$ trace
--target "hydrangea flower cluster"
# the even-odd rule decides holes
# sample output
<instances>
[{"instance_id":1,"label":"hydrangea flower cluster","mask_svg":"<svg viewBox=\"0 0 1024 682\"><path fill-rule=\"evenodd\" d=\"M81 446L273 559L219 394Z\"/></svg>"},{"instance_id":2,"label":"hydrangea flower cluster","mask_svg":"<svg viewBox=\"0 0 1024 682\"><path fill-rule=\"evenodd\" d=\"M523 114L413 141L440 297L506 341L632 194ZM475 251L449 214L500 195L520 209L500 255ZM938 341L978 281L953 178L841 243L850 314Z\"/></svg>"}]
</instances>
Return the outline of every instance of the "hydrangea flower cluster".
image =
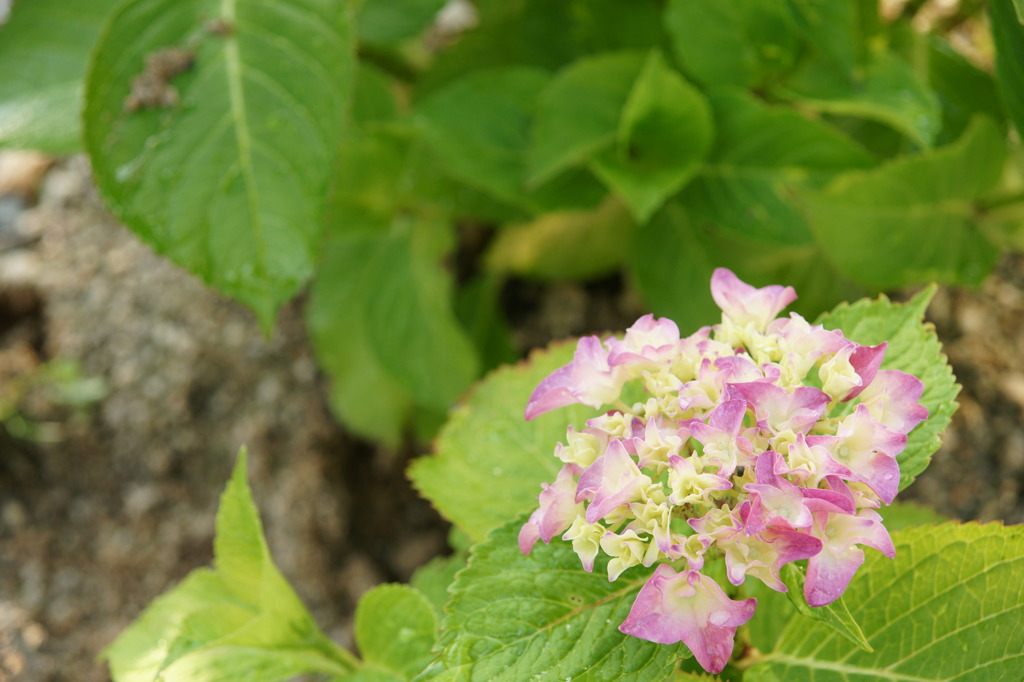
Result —
<instances>
[{"instance_id":1,"label":"hydrangea flower cluster","mask_svg":"<svg viewBox=\"0 0 1024 682\"><path fill-rule=\"evenodd\" d=\"M779 567L806 558L805 598L812 607L826 605L840 597L864 559L862 544L893 558L895 549L876 509L894 499L901 479L896 457L905 448L908 433L928 415L919 402L924 386L915 376L880 367L887 345L863 346L792 313L789 318L775 318L797 295L791 287L753 288L725 269L716 269L711 280L712 297L722 310L722 322L682 339L674 322L645 315L620 339L581 338L572 362L549 375L534 391L525 410L527 419L572 403L615 408L588 421L582 431L571 428L554 453L564 464L553 483L543 485L538 507L519 533L520 550L528 554L538 539L548 543L557 535L571 542L585 569L592 572L598 553L608 554L607 575L612 582L631 566L660 564L640 591L620 631L658 643L685 643L706 671L719 673L731 657L736 629L753 617L756 599L733 600L702 568L707 560L724 556L728 581L738 587L749 575L778 591L787 592ZM630 390L642 400L627 405Z\"/></svg>"}]
</instances>

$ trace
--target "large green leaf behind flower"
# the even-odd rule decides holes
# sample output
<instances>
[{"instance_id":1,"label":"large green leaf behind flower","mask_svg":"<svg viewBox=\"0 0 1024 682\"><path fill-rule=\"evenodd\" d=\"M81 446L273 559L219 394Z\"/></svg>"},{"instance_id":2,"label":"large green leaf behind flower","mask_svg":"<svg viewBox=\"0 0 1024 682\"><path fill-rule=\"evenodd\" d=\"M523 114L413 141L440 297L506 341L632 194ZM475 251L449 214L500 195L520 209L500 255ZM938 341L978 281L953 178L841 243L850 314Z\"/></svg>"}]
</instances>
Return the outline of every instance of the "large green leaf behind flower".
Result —
<instances>
[{"instance_id":1,"label":"large green leaf behind flower","mask_svg":"<svg viewBox=\"0 0 1024 682\"><path fill-rule=\"evenodd\" d=\"M893 534L897 555L893 561L872 550L845 594L845 600L875 651L868 654L821 623L806 618L793 618L785 627L774 650L744 673L744 682L881 680L1015 682L1024 676L1024 583L1019 579L1024 567L1024 527L947 523L906 529Z\"/></svg>"},{"instance_id":2,"label":"large green leaf behind flower","mask_svg":"<svg viewBox=\"0 0 1024 682\"><path fill-rule=\"evenodd\" d=\"M322 230L323 206L349 96L354 62L348 3L329 0L132 0L121 4L109 20L91 64L86 82L85 141L98 185L109 206L125 224L160 253L199 276L215 288L253 308L266 329L272 322L277 308L295 294L311 275Z\"/></svg>"},{"instance_id":3,"label":"large green leaf behind flower","mask_svg":"<svg viewBox=\"0 0 1024 682\"><path fill-rule=\"evenodd\" d=\"M417 489L447 518L476 540L482 540L487 531L523 514L536 505L541 483L553 481L561 463L553 454L555 444L564 440L568 424L579 425L596 411L579 405L558 409L527 422L523 415L529 396L544 377L572 359L575 344L563 344L533 354L528 362L496 370L479 383L464 405L456 408L438 438L434 455L421 458L410 467L409 475Z\"/></svg>"},{"instance_id":4,"label":"large green leaf behind flower","mask_svg":"<svg viewBox=\"0 0 1024 682\"><path fill-rule=\"evenodd\" d=\"M629 612L637 593L652 571L636 567L612 583L605 574L607 557L598 560L593 573L584 572L569 543L554 541L549 547L539 543L530 555L521 555L516 540L523 518L492 532L486 541L474 547L468 567L458 575L452 588L439 644L440 656L417 680L471 680L517 682L524 680L662 681L671 673L680 658L690 656L684 645L659 645L620 633L618 627Z\"/></svg>"},{"instance_id":5,"label":"large green leaf behind flower","mask_svg":"<svg viewBox=\"0 0 1024 682\"><path fill-rule=\"evenodd\" d=\"M934 291L933 287L922 291L906 304L893 303L883 296L874 301L865 299L852 304L842 304L819 320L826 328L841 329L848 338L867 346L889 341L881 368L900 370L917 376L924 384L924 391L920 401L928 410L930 416L910 433L906 448L898 457L901 474L900 490L906 488L928 465L932 455L941 444L940 436L947 426L957 406L956 397L960 390L931 324L923 322L923 316Z\"/></svg>"}]
</instances>

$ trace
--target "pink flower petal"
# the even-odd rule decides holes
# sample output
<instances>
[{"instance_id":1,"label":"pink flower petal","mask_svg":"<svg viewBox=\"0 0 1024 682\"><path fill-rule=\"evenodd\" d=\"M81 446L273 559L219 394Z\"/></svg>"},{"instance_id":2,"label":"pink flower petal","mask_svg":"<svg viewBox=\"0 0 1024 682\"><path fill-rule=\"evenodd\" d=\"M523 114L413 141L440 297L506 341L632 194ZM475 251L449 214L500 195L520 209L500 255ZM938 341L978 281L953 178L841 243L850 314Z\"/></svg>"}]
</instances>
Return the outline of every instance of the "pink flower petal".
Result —
<instances>
[{"instance_id":1,"label":"pink flower petal","mask_svg":"<svg viewBox=\"0 0 1024 682\"><path fill-rule=\"evenodd\" d=\"M622 341L611 339L607 342L611 348L608 358L609 367L634 365L654 369L661 365L669 365L679 352L680 340L678 326L668 318L657 318L649 314L642 317L627 330Z\"/></svg>"},{"instance_id":2,"label":"pink flower petal","mask_svg":"<svg viewBox=\"0 0 1024 682\"><path fill-rule=\"evenodd\" d=\"M527 555L531 553L533 547L538 539L540 539L540 533L539 524L535 522L535 517L537 510L531 516L527 523L523 525L518 536L518 544L522 554Z\"/></svg>"},{"instance_id":3,"label":"pink flower petal","mask_svg":"<svg viewBox=\"0 0 1024 682\"><path fill-rule=\"evenodd\" d=\"M738 435L746 409L746 404L740 400L727 400L719 405L708 417L708 424L696 419L685 422L693 437L704 446L704 458L707 463L717 463L719 470L715 473L724 478L731 477L737 466L751 464L752 446L748 439Z\"/></svg>"},{"instance_id":4,"label":"pink flower petal","mask_svg":"<svg viewBox=\"0 0 1024 682\"><path fill-rule=\"evenodd\" d=\"M803 485L811 487L816 486L825 477L829 475L835 475L848 480L854 480L853 472L847 467L836 461L830 448L836 441L835 436L810 436L811 441L803 434L798 434L795 442L790 444L787 460L788 470L784 472L800 479Z\"/></svg>"},{"instance_id":5,"label":"pink flower petal","mask_svg":"<svg viewBox=\"0 0 1024 682\"><path fill-rule=\"evenodd\" d=\"M744 400L753 410L760 426L777 433L789 428L796 433L805 433L819 420L831 398L824 392L816 388L805 386L797 388L791 393L776 385L764 382L750 382L746 383L731 383L727 386L729 396Z\"/></svg>"},{"instance_id":6,"label":"pink flower petal","mask_svg":"<svg viewBox=\"0 0 1024 682\"><path fill-rule=\"evenodd\" d=\"M533 392L528 402L525 412L526 419L530 420L550 410L577 402L596 408L612 402L618 398L622 385L621 378L616 375L608 363L608 351L596 336L589 336L579 340L572 362L560 368L543 380Z\"/></svg>"},{"instance_id":7,"label":"pink flower petal","mask_svg":"<svg viewBox=\"0 0 1024 682\"><path fill-rule=\"evenodd\" d=\"M849 487L839 476L830 476L824 477L829 489L811 488L802 488L801 491L805 498L804 504L812 512L822 512L852 514L856 513L856 504L854 496Z\"/></svg>"},{"instance_id":8,"label":"pink flower petal","mask_svg":"<svg viewBox=\"0 0 1024 682\"><path fill-rule=\"evenodd\" d=\"M924 385L917 377L898 370L881 370L859 396L862 404L867 406L872 416L888 428L901 433L907 434L922 421L928 417L928 409L918 403L923 393Z\"/></svg>"},{"instance_id":9,"label":"pink flower petal","mask_svg":"<svg viewBox=\"0 0 1024 682\"><path fill-rule=\"evenodd\" d=\"M713 298L725 316L738 326L743 327L751 323L758 331L764 331L779 312L797 298L794 288L774 285L758 289L743 282L730 270L718 267L713 273L711 281L711 289Z\"/></svg>"},{"instance_id":10,"label":"pink flower petal","mask_svg":"<svg viewBox=\"0 0 1024 682\"><path fill-rule=\"evenodd\" d=\"M785 469L785 462L779 453L769 450L758 456L756 463L756 483L746 484L743 489L751 494L750 498L753 505L750 523L758 528L782 521L792 528L809 528L813 521L810 510L805 503L804 489L797 486L779 475L779 471Z\"/></svg>"},{"instance_id":11,"label":"pink flower petal","mask_svg":"<svg viewBox=\"0 0 1024 682\"><path fill-rule=\"evenodd\" d=\"M619 629L624 633L657 643L670 644L682 641L690 649L701 666L708 672L717 673L724 669L732 654L736 629L751 619L756 607L756 598L736 601L730 599L714 580L696 571L689 570L678 573L667 565L661 564L639 593L628 616Z\"/></svg>"},{"instance_id":12,"label":"pink flower petal","mask_svg":"<svg viewBox=\"0 0 1024 682\"><path fill-rule=\"evenodd\" d=\"M803 317L796 313L791 313L789 318L781 318L773 321L769 327L769 333L779 335L778 343L781 353L795 353L801 356L810 356L815 359L824 354L831 355L854 343L844 337L840 330L825 330L822 325L810 325Z\"/></svg>"},{"instance_id":13,"label":"pink flower petal","mask_svg":"<svg viewBox=\"0 0 1024 682\"><path fill-rule=\"evenodd\" d=\"M525 410L525 419L529 421L540 415L557 408L569 405L577 402L572 390L572 378L573 366L569 364L558 369L544 379L532 393Z\"/></svg>"},{"instance_id":14,"label":"pink flower petal","mask_svg":"<svg viewBox=\"0 0 1024 682\"><path fill-rule=\"evenodd\" d=\"M574 499L577 485L576 478L581 472L581 468L571 463L563 466L552 485L542 484L543 489L539 496L539 507L532 514L519 533L519 546L523 554L529 554L538 538L548 544L554 536L563 533L583 511L583 505L578 503Z\"/></svg>"},{"instance_id":15,"label":"pink flower petal","mask_svg":"<svg viewBox=\"0 0 1024 682\"><path fill-rule=\"evenodd\" d=\"M668 482L671 492L668 497L669 502L679 506L692 503L707 504L709 494L713 491L727 490L733 487L731 482L727 478L711 473L697 473L694 465L691 459L673 455L669 460L669 467Z\"/></svg>"},{"instance_id":16,"label":"pink flower petal","mask_svg":"<svg viewBox=\"0 0 1024 682\"><path fill-rule=\"evenodd\" d=\"M810 606L821 606L831 603L840 597L864 560L864 552L856 545L863 544L877 549L890 558L895 557L895 548L888 533L882 524L880 515L870 509L862 509L856 515L816 513L813 534L823 542L822 551L809 559L807 578L805 584L805 596Z\"/></svg>"},{"instance_id":17,"label":"pink flower petal","mask_svg":"<svg viewBox=\"0 0 1024 682\"><path fill-rule=\"evenodd\" d=\"M899 466L895 458L905 447L908 435L890 430L871 416L867 406L860 404L853 413L844 418L838 427L836 436L813 436L807 438L807 443L813 445L823 445L830 450L835 461L848 468L852 473L850 480L865 482L888 505L897 493L900 480Z\"/></svg>"},{"instance_id":18,"label":"pink flower petal","mask_svg":"<svg viewBox=\"0 0 1024 682\"><path fill-rule=\"evenodd\" d=\"M850 363L861 380L860 385L851 390L842 400L848 401L858 396L875 379L884 357L887 346L887 341L875 346L858 346L850 356Z\"/></svg>"},{"instance_id":19,"label":"pink flower petal","mask_svg":"<svg viewBox=\"0 0 1024 682\"><path fill-rule=\"evenodd\" d=\"M592 492L594 496L586 510L585 517L588 523L595 523L616 509L624 506L638 498L641 489L651 484L650 478L642 473L627 453L621 441L615 440L610 443L605 453L581 475L575 498L579 502Z\"/></svg>"},{"instance_id":20,"label":"pink flower petal","mask_svg":"<svg viewBox=\"0 0 1024 682\"><path fill-rule=\"evenodd\" d=\"M627 449L631 448L638 458L638 467L643 468L650 466L660 467L666 465L672 457L678 455L683 445L690 437L690 432L688 428L679 426L676 422L660 417L649 419L644 428L644 438L636 437L632 438Z\"/></svg>"},{"instance_id":21,"label":"pink flower petal","mask_svg":"<svg viewBox=\"0 0 1024 682\"><path fill-rule=\"evenodd\" d=\"M806 533L793 529L784 519L776 517L770 525L764 525L754 516L755 505L748 499L737 508L740 524L734 532L719 531L716 546L725 553L728 580L736 586L743 584L747 575L754 576L776 591L784 592L788 589L779 577L780 567L786 563L814 556L821 550L822 544L820 540Z\"/></svg>"}]
</instances>

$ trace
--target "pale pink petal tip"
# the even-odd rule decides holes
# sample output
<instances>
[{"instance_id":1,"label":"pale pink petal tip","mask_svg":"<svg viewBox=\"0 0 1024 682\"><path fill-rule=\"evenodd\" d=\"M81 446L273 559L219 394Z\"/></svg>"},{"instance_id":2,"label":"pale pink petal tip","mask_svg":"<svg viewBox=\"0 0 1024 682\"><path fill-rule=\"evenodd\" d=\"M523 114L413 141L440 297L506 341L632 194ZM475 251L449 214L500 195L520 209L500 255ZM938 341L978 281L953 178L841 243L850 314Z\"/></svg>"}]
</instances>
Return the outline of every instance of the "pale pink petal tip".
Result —
<instances>
[{"instance_id":1,"label":"pale pink petal tip","mask_svg":"<svg viewBox=\"0 0 1024 682\"><path fill-rule=\"evenodd\" d=\"M715 268L711 281L711 290L713 299L726 316L736 324L742 326L751 323L760 330L766 329L768 324L787 306L797 298L795 290L790 286L773 285L761 288L757 288L743 282L731 271L725 268Z\"/></svg>"},{"instance_id":2,"label":"pale pink petal tip","mask_svg":"<svg viewBox=\"0 0 1024 682\"><path fill-rule=\"evenodd\" d=\"M525 412L526 419L530 420L553 409L576 403L580 403L597 408L618 398L621 384L608 364L608 350L596 336L580 338L572 362L556 370L542 381L530 396Z\"/></svg>"},{"instance_id":3,"label":"pale pink petal tip","mask_svg":"<svg viewBox=\"0 0 1024 682\"><path fill-rule=\"evenodd\" d=\"M538 539L540 539L540 531L539 527L535 522L534 516L531 516L530 520L523 525L518 536L518 542L519 548L522 554L527 555L531 553L533 547Z\"/></svg>"},{"instance_id":4,"label":"pale pink petal tip","mask_svg":"<svg viewBox=\"0 0 1024 682\"><path fill-rule=\"evenodd\" d=\"M690 649L701 666L710 673L720 673L731 658L736 629L751 619L756 607L756 599L732 601L714 580L696 571L689 570L677 573L670 566L662 564L639 592L628 616L619 629L624 633L657 643L670 644L682 641Z\"/></svg>"},{"instance_id":5,"label":"pale pink petal tip","mask_svg":"<svg viewBox=\"0 0 1024 682\"><path fill-rule=\"evenodd\" d=\"M572 404L576 401L571 390L571 379L572 365L567 365L558 369L543 380L531 394L525 410L525 419L529 421L540 415L556 408Z\"/></svg>"},{"instance_id":6,"label":"pale pink petal tip","mask_svg":"<svg viewBox=\"0 0 1024 682\"><path fill-rule=\"evenodd\" d=\"M863 551L856 545L864 545L874 548L889 558L895 557L895 547L878 514L871 509L862 509L855 515L815 513L814 534L823 540L823 551L809 559L807 577L805 584L805 596L809 605L817 607L831 603L841 596L865 559Z\"/></svg>"},{"instance_id":7,"label":"pale pink petal tip","mask_svg":"<svg viewBox=\"0 0 1024 682\"><path fill-rule=\"evenodd\" d=\"M887 341L875 346L858 346L850 356L850 364L861 380L860 384L852 389L847 395L843 397L843 401L847 401L856 397L869 385L873 382L880 368L887 346Z\"/></svg>"},{"instance_id":8,"label":"pale pink petal tip","mask_svg":"<svg viewBox=\"0 0 1024 682\"><path fill-rule=\"evenodd\" d=\"M570 463L563 466L553 484L542 484L543 489L539 496L539 506L531 515L519 534L519 547L523 554L529 554L538 538L548 544L554 536L563 532L570 527L577 515L582 512L582 505L577 504L574 498L576 489L576 478L581 471L580 467Z\"/></svg>"}]
</instances>

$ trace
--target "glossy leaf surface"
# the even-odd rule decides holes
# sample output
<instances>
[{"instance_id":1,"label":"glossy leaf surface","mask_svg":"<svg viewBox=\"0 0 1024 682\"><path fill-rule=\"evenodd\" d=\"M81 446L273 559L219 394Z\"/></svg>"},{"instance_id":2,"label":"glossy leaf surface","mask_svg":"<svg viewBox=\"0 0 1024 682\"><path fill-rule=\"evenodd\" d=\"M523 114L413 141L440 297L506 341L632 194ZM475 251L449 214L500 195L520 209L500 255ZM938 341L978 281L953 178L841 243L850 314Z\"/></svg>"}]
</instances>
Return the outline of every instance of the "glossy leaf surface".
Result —
<instances>
[{"instance_id":1,"label":"glossy leaf surface","mask_svg":"<svg viewBox=\"0 0 1024 682\"><path fill-rule=\"evenodd\" d=\"M250 306L268 329L279 306L292 297L311 275L322 231L324 201L352 81L353 47L346 4L326 0L226 0L134 0L120 5L108 24L90 68L86 87L85 140L99 188L112 209L126 225L158 251L224 293Z\"/></svg>"}]
</instances>

